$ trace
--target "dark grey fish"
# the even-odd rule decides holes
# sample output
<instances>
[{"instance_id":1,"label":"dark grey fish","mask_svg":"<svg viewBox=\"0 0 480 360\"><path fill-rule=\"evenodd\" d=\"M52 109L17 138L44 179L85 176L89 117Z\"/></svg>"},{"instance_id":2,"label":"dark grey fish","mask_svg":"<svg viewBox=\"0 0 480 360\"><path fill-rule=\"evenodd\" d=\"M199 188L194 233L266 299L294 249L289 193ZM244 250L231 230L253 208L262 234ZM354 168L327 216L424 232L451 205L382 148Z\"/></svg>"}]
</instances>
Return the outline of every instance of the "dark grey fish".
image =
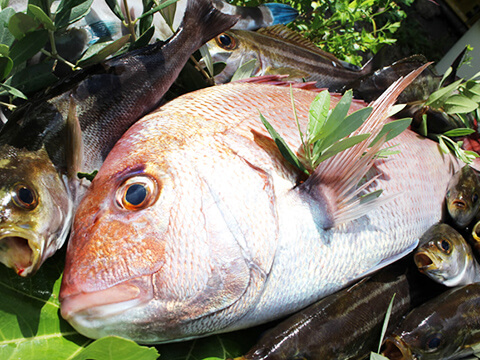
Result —
<instances>
[{"instance_id":1,"label":"dark grey fish","mask_svg":"<svg viewBox=\"0 0 480 360\"><path fill-rule=\"evenodd\" d=\"M479 317L480 299L480 284L477 283L455 288L420 306L409 313L401 323L398 328L385 339L382 354L392 360L439 360L458 359L474 353L472 347L480 344L480 321Z\"/></svg>"},{"instance_id":2,"label":"dark grey fish","mask_svg":"<svg viewBox=\"0 0 480 360\"><path fill-rule=\"evenodd\" d=\"M189 0L183 23L175 34L168 42L151 45L101 63L74 75L48 91L40 98L32 101L15 111L0 133L0 261L23 276L31 275L38 269L45 259L52 255L64 242L71 224L73 209L85 190L77 178L77 172L91 172L99 168L110 150L126 129L138 119L156 107L192 53L208 40L235 24L236 18L219 12L208 0Z\"/></svg>"}]
</instances>

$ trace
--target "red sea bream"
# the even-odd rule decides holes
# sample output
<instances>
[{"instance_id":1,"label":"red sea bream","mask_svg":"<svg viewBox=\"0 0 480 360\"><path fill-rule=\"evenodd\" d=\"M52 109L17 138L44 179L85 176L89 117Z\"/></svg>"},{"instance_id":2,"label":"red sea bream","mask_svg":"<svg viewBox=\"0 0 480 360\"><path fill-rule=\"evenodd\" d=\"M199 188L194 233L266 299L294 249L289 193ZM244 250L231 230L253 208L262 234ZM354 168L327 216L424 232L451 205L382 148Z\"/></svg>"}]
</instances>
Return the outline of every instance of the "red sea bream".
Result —
<instances>
[{"instance_id":1,"label":"red sea bream","mask_svg":"<svg viewBox=\"0 0 480 360\"><path fill-rule=\"evenodd\" d=\"M421 235L442 217L442 204L449 179L459 166L455 158L441 153L436 143L407 130L385 145L398 144L399 154L378 158L373 155L378 149L367 150L371 140L359 144L323 162L307 180L284 159L260 120L259 110L293 149L301 149L301 144L291 106L290 90L286 87L246 83L233 83L200 90L177 98L136 123L121 139L110 153L79 207L68 247L66 266L60 295L62 315L82 334L94 338L117 334L146 344L187 339L252 326L293 312L339 289L412 250ZM399 92L414 76L410 75L377 101L372 114L357 132L375 134L382 126L388 110ZM292 89L301 127L305 128L309 107L316 93L301 89ZM361 195L379 189L384 190L378 199L365 204ZM353 110L364 107L365 103L353 102ZM332 107L340 98L333 95Z\"/></svg>"}]
</instances>

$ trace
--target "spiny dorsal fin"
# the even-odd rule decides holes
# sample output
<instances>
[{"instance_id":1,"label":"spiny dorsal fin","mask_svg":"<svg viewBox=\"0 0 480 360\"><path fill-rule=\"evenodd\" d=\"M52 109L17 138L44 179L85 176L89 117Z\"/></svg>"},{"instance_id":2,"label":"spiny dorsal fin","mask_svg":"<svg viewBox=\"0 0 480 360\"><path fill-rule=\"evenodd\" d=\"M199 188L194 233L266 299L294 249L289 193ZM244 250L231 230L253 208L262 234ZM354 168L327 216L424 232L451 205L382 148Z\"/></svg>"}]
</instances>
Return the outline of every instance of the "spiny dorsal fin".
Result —
<instances>
[{"instance_id":1,"label":"spiny dorsal fin","mask_svg":"<svg viewBox=\"0 0 480 360\"><path fill-rule=\"evenodd\" d=\"M304 37L300 34L290 29L287 26L280 24L268 27L257 30L257 33L267 36L272 37L309 50L314 52L328 60L332 61L338 65L343 67L340 61L333 55L329 53L322 50L312 42Z\"/></svg>"},{"instance_id":2,"label":"spiny dorsal fin","mask_svg":"<svg viewBox=\"0 0 480 360\"><path fill-rule=\"evenodd\" d=\"M376 101L371 104L373 111L364 123L351 136L361 134L371 134L367 139L321 163L310 177L301 185L302 189L312 197L314 202L326 207L328 214L328 221L323 225L328 228L351 221L366 214L371 210L392 199L395 195L388 196L370 197L360 196L367 188L372 183L377 179L378 175L373 177L365 183L360 186L360 181L366 176L368 171L373 167L377 152L383 145L385 141L385 136L369 148L371 143L382 129L391 107L395 102L398 96L429 64L426 64L404 77L399 79L386 90Z\"/></svg>"}]
</instances>

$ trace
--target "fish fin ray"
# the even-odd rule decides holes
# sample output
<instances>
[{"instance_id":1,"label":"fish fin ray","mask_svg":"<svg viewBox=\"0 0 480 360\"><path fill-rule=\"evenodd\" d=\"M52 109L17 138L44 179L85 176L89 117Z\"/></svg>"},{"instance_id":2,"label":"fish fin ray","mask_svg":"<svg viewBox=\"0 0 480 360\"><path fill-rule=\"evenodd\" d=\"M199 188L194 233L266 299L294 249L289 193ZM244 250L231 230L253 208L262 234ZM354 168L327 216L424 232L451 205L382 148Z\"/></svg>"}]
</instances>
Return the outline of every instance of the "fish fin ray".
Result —
<instances>
[{"instance_id":1,"label":"fish fin ray","mask_svg":"<svg viewBox=\"0 0 480 360\"><path fill-rule=\"evenodd\" d=\"M82 132L76 110L76 103L72 95L70 94L68 114L66 121L66 154L67 174L68 178L75 178L82 167L83 163L83 145Z\"/></svg>"},{"instance_id":2,"label":"fish fin ray","mask_svg":"<svg viewBox=\"0 0 480 360\"><path fill-rule=\"evenodd\" d=\"M366 184L359 185L360 181L367 176L367 172L374 166L377 153L386 141L386 135L370 147L372 140L376 138L383 126L390 110L399 94L430 64L426 64L398 80L393 84L374 102L370 105L373 109L369 117L351 136L361 134L371 134L368 138L354 146L341 152L319 164L313 173L301 186L303 191L309 194L319 206L325 207L324 211L327 217L323 225L327 228L334 227L361 217L399 194L374 198L372 197L365 203L360 195L378 176L368 180Z\"/></svg>"},{"instance_id":3,"label":"fish fin ray","mask_svg":"<svg viewBox=\"0 0 480 360\"><path fill-rule=\"evenodd\" d=\"M270 12L272 17L272 25L281 24L285 24L289 23L293 21L297 18L299 14L297 10L286 4L276 3L266 3L258 7L262 6L267 8Z\"/></svg>"}]
</instances>

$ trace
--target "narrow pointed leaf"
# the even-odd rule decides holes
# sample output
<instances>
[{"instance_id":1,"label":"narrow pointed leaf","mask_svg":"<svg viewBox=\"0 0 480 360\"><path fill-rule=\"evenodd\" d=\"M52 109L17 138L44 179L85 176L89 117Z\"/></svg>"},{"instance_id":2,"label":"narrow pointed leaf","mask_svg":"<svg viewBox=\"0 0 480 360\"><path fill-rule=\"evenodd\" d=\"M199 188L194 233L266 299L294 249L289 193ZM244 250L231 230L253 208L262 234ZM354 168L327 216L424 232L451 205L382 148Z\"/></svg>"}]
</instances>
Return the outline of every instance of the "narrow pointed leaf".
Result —
<instances>
[{"instance_id":1,"label":"narrow pointed leaf","mask_svg":"<svg viewBox=\"0 0 480 360\"><path fill-rule=\"evenodd\" d=\"M324 124L329 112L330 108L330 93L326 90L319 93L311 104L309 109L308 136L308 142L313 143L315 138L317 137L320 131Z\"/></svg>"},{"instance_id":2,"label":"narrow pointed leaf","mask_svg":"<svg viewBox=\"0 0 480 360\"><path fill-rule=\"evenodd\" d=\"M4 56L0 56L0 80L2 80L6 78L9 74L11 71L13 67L13 62L11 58Z\"/></svg>"},{"instance_id":3,"label":"narrow pointed leaf","mask_svg":"<svg viewBox=\"0 0 480 360\"><path fill-rule=\"evenodd\" d=\"M443 108L447 114L462 113L468 113L474 111L479 105L478 103L462 95L458 94L457 95L453 95L446 100Z\"/></svg>"},{"instance_id":4,"label":"narrow pointed leaf","mask_svg":"<svg viewBox=\"0 0 480 360\"><path fill-rule=\"evenodd\" d=\"M256 66L256 59L252 59L244 63L239 67L238 68L233 75L231 80L232 82L238 80L249 78L251 77L254 70Z\"/></svg>"},{"instance_id":5,"label":"narrow pointed leaf","mask_svg":"<svg viewBox=\"0 0 480 360\"><path fill-rule=\"evenodd\" d=\"M462 79L459 80L445 87L441 88L430 95L425 104L425 105L430 106L435 108L439 108L442 107L445 102L445 101L450 95L458 86L462 81Z\"/></svg>"},{"instance_id":6,"label":"narrow pointed leaf","mask_svg":"<svg viewBox=\"0 0 480 360\"><path fill-rule=\"evenodd\" d=\"M10 56L13 61L15 67L22 63L29 59L39 52L46 44L48 40L48 34L47 30L40 30L28 33L25 37L15 43L10 50Z\"/></svg>"},{"instance_id":7,"label":"narrow pointed leaf","mask_svg":"<svg viewBox=\"0 0 480 360\"><path fill-rule=\"evenodd\" d=\"M467 136L475 132L475 130L468 128L458 128L456 129L452 129L442 134L449 137Z\"/></svg>"},{"instance_id":8,"label":"narrow pointed leaf","mask_svg":"<svg viewBox=\"0 0 480 360\"><path fill-rule=\"evenodd\" d=\"M367 139L371 134L361 134L359 135L352 136L339 141L332 145L322 153L319 157L315 159L315 166L316 166L325 160L339 153L340 152L345 150Z\"/></svg>"},{"instance_id":9,"label":"narrow pointed leaf","mask_svg":"<svg viewBox=\"0 0 480 360\"><path fill-rule=\"evenodd\" d=\"M370 145L371 146L373 145L385 135L387 135L385 141L388 141L392 139L397 136L405 130L410 126L412 119L410 118L401 119L392 121L385 124L380 132L372 142Z\"/></svg>"},{"instance_id":10,"label":"narrow pointed leaf","mask_svg":"<svg viewBox=\"0 0 480 360\"><path fill-rule=\"evenodd\" d=\"M124 16L119 5L119 2L116 0L105 0L105 1L114 14L122 21L125 21L125 17Z\"/></svg>"},{"instance_id":11,"label":"narrow pointed leaf","mask_svg":"<svg viewBox=\"0 0 480 360\"><path fill-rule=\"evenodd\" d=\"M214 72L213 61L212 57L209 51L207 46L205 44L201 46L199 50L202 57L202 59L205 65L210 76L212 77L214 76Z\"/></svg>"},{"instance_id":12,"label":"narrow pointed leaf","mask_svg":"<svg viewBox=\"0 0 480 360\"><path fill-rule=\"evenodd\" d=\"M448 154L450 152L449 149L445 143L442 136L437 136L439 144L439 146L442 152Z\"/></svg>"},{"instance_id":13,"label":"narrow pointed leaf","mask_svg":"<svg viewBox=\"0 0 480 360\"><path fill-rule=\"evenodd\" d=\"M279 149L283 157L290 163L309 176L309 173L297 157L281 137L272 126L264 117L261 113L260 115L261 120L264 125Z\"/></svg>"},{"instance_id":14,"label":"narrow pointed leaf","mask_svg":"<svg viewBox=\"0 0 480 360\"><path fill-rule=\"evenodd\" d=\"M392 297L392 298L387 309L384 322L382 328L381 335L378 348L378 352L380 352L381 346L383 342L384 337L387 330L392 310L395 297L396 294L395 293Z\"/></svg>"},{"instance_id":15,"label":"narrow pointed leaf","mask_svg":"<svg viewBox=\"0 0 480 360\"><path fill-rule=\"evenodd\" d=\"M148 11L142 14L138 19L142 19L142 18L153 14L163 9L168 6L173 4L177 2L179 0L168 0L164 2Z\"/></svg>"},{"instance_id":16,"label":"narrow pointed leaf","mask_svg":"<svg viewBox=\"0 0 480 360\"><path fill-rule=\"evenodd\" d=\"M27 98L21 91L5 83L1 83L3 84L0 84L0 89L3 88L1 93L3 96L3 90L7 93L13 96L21 98L26 100Z\"/></svg>"},{"instance_id":17,"label":"narrow pointed leaf","mask_svg":"<svg viewBox=\"0 0 480 360\"><path fill-rule=\"evenodd\" d=\"M89 11L93 0L62 0L58 8L57 12L55 16L55 24L56 28L62 28L67 26L79 20L85 16Z\"/></svg>"},{"instance_id":18,"label":"narrow pointed leaf","mask_svg":"<svg viewBox=\"0 0 480 360\"><path fill-rule=\"evenodd\" d=\"M130 35L126 35L112 42L98 43L94 44L88 49L84 55L78 62L79 66L83 67L100 62L109 56L114 54L129 42Z\"/></svg>"}]
</instances>

